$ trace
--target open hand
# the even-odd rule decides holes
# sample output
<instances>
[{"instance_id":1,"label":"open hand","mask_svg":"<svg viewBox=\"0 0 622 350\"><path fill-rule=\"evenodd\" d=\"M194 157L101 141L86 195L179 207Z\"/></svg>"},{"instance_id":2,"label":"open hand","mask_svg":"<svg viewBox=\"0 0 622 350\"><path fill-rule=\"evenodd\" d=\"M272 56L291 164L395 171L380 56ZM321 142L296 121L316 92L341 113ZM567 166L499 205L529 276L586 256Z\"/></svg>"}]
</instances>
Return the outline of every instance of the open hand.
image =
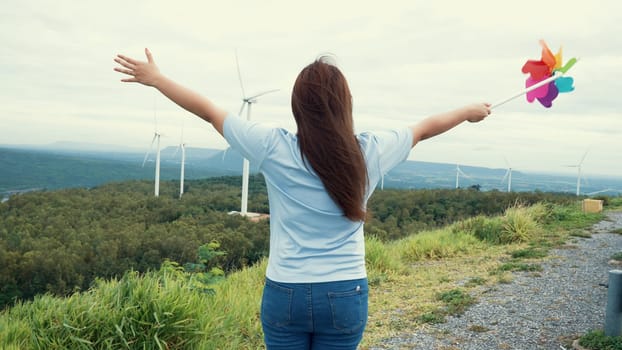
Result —
<instances>
[{"instance_id":1,"label":"open hand","mask_svg":"<svg viewBox=\"0 0 622 350\"><path fill-rule=\"evenodd\" d=\"M137 60L120 54L113 60L122 67L115 67L114 70L116 71L130 76L132 78L121 79L122 82L137 82L147 86L155 86L160 75L159 70L153 59L151 52L145 47L145 54L147 58L147 62Z\"/></svg>"}]
</instances>

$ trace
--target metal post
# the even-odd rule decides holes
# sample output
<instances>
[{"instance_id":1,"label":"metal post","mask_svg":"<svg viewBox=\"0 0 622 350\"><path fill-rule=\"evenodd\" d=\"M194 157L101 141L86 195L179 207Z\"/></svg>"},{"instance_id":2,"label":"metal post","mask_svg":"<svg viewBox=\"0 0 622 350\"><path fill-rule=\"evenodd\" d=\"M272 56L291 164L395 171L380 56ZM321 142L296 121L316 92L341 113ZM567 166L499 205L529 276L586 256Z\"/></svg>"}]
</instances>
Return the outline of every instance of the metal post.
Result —
<instances>
[{"instance_id":1,"label":"metal post","mask_svg":"<svg viewBox=\"0 0 622 350\"><path fill-rule=\"evenodd\" d=\"M622 335L622 270L609 270L608 299L606 308L605 325L605 336L618 336Z\"/></svg>"}]
</instances>

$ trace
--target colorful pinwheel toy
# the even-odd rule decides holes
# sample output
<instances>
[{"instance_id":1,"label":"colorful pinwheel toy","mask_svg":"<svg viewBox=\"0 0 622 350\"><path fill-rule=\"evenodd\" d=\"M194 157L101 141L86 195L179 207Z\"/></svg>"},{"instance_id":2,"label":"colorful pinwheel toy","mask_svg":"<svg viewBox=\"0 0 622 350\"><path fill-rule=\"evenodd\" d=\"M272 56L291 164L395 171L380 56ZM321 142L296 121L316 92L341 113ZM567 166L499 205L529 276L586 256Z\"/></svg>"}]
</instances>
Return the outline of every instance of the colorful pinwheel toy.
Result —
<instances>
[{"instance_id":1,"label":"colorful pinwheel toy","mask_svg":"<svg viewBox=\"0 0 622 350\"><path fill-rule=\"evenodd\" d=\"M532 103L536 98L545 108L550 108L554 99L561 93L569 92L574 90L574 81L572 77L564 76L567 72L579 59L571 58L564 65L562 59L562 49L560 48L557 54L553 54L543 39L539 41L542 47L541 60L529 60L522 66L522 73L530 74L525 83L526 89L502 101L492 105L491 108L497 107L507 102L520 96L525 95L528 102Z\"/></svg>"},{"instance_id":2,"label":"colorful pinwheel toy","mask_svg":"<svg viewBox=\"0 0 622 350\"><path fill-rule=\"evenodd\" d=\"M558 52L554 56L544 40L539 40L542 47L541 60L529 60L522 66L522 72L530 75L526 80L526 87L528 88L548 79L555 78L551 81L540 86L526 93L527 101L531 103L536 99L546 108L551 108L553 100L557 97L559 93L566 93L574 90L572 77L566 77L562 76L576 63L577 59L572 57L565 65L562 65L562 49L560 48Z\"/></svg>"}]
</instances>

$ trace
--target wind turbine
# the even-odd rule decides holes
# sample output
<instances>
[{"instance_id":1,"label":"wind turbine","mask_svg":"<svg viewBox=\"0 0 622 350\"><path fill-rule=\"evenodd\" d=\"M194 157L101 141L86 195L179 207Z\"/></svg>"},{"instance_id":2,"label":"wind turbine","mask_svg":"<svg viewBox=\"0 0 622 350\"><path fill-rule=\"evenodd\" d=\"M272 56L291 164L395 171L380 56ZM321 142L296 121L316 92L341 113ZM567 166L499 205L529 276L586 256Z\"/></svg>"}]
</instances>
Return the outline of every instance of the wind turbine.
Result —
<instances>
[{"instance_id":1,"label":"wind turbine","mask_svg":"<svg viewBox=\"0 0 622 350\"><path fill-rule=\"evenodd\" d=\"M506 172L501 181L502 184L507 178L508 181L507 193L511 192L512 172L512 168L508 161L506 157L504 155L504 160L506 164L508 167Z\"/></svg>"},{"instance_id":2,"label":"wind turbine","mask_svg":"<svg viewBox=\"0 0 622 350\"><path fill-rule=\"evenodd\" d=\"M155 177L155 187L154 192L155 198L159 196L160 169L160 139L161 135L158 131L157 118L156 114L155 101L155 96L154 99L154 112L153 110L154 116L154 125L155 123L154 134L150 147L143 160L142 167L144 167L147 160L153 148L154 142L156 142L156 147L157 149L156 154Z\"/></svg>"},{"instance_id":3,"label":"wind turbine","mask_svg":"<svg viewBox=\"0 0 622 350\"><path fill-rule=\"evenodd\" d=\"M576 195L579 196L580 194L581 179L582 171L582 165L586 157L589 150L589 148L588 148L582 157L579 163L575 165L568 165L568 167L576 167L578 175L577 176Z\"/></svg>"},{"instance_id":4,"label":"wind turbine","mask_svg":"<svg viewBox=\"0 0 622 350\"><path fill-rule=\"evenodd\" d=\"M179 199L181 199L183 195L184 191L184 183L185 161L185 144L183 141L183 126L182 124L181 138L180 143L177 148L174 155L174 157L181 148L181 161L180 180L180 184Z\"/></svg>"},{"instance_id":5,"label":"wind turbine","mask_svg":"<svg viewBox=\"0 0 622 350\"><path fill-rule=\"evenodd\" d=\"M459 187L459 179L461 175L466 178L471 178L471 177L465 174L460 168L458 162L456 165L456 187L454 188L458 189Z\"/></svg>"},{"instance_id":6,"label":"wind turbine","mask_svg":"<svg viewBox=\"0 0 622 350\"><path fill-rule=\"evenodd\" d=\"M238 115L241 117L245 107L247 107L247 120L251 120L251 107L253 103L256 103L258 98L266 94L278 91L278 89L268 90L249 97L246 96L244 88L238 60L237 49L235 53L238 76L242 92L242 98L243 102L240 109ZM249 167L250 167L248 159L245 158L243 162L243 174L242 191L241 208L240 215L247 216L248 189L249 177Z\"/></svg>"},{"instance_id":7,"label":"wind turbine","mask_svg":"<svg viewBox=\"0 0 622 350\"><path fill-rule=\"evenodd\" d=\"M228 147L223 150L221 162L224 164L226 156L227 150L228 152L229 147Z\"/></svg>"}]
</instances>

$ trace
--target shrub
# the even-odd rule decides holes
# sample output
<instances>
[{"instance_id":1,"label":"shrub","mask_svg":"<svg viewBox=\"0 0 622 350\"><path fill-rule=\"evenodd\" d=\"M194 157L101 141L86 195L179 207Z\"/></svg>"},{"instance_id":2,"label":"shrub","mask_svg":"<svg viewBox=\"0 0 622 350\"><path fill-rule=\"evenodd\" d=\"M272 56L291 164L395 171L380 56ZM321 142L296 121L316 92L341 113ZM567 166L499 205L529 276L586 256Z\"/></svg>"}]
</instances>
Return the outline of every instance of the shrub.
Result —
<instances>
[{"instance_id":1,"label":"shrub","mask_svg":"<svg viewBox=\"0 0 622 350\"><path fill-rule=\"evenodd\" d=\"M609 206L610 198L610 196L604 195L597 195L599 196L595 196L591 199L600 200L604 201L603 202L603 206Z\"/></svg>"},{"instance_id":2,"label":"shrub","mask_svg":"<svg viewBox=\"0 0 622 350\"><path fill-rule=\"evenodd\" d=\"M471 235L460 231L455 232L450 229L440 229L442 230L428 231L420 233L396 242L395 244L400 251L403 258L408 261L417 261L423 259L438 259L456 256L469 253L481 248L482 244L478 239Z\"/></svg>"},{"instance_id":3,"label":"shrub","mask_svg":"<svg viewBox=\"0 0 622 350\"><path fill-rule=\"evenodd\" d=\"M483 241L495 244L501 244L501 239L502 223L500 218L490 218L480 215L475 217L464 220L455 224L452 228L455 232L461 231L470 234Z\"/></svg>"},{"instance_id":4,"label":"shrub","mask_svg":"<svg viewBox=\"0 0 622 350\"><path fill-rule=\"evenodd\" d=\"M214 291L211 285L224 279L224 272L220 267L216 266L209 268L214 258L225 255L226 253L218 250L220 246L220 244L214 241L210 243L200 246L198 250L198 261L195 263L186 263L184 266L185 271L189 272L191 276L188 281L189 286L205 293L213 294ZM165 262L170 266L174 266L177 264L170 262Z\"/></svg>"},{"instance_id":5,"label":"shrub","mask_svg":"<svg viewBox=\"0 0 622 350\"><path fill-rule=\"evenodd\" d=\"M441 323L445 322L445 316L450 315L458 316L463 314L469 306L475 304L476 300L472 296L460 289L454 289L447 291L436 294L436 299L444 303L444 306L430 312L421 315L417 318L419 322L428 323Z\"/></svg>"},{"instance_id":6,"label":"shrub","mask_svg":"<svg viewBox=\"0 0 622 350\"><path fill-rule=\"evenodd\" d=\"M589 349L616 350L622 350L622 336L613 337L609 336L605 336L604 332L601 330L596 330L588 333L582 336L579 341L580 345Z\"/></svg>"},{"instance_id":7,"label":"shrub","mask_svg":"<svg viewBox=\"0 0 622 350\"><path fill-rule=\"evenodd\" d=\"M536 259L545 257L549 254L548 253L547 249L543 248L540 248L530 247L525 249L521 249L511 252L511 255L513 259Z\"/></svg>"},{"instance_id":8,"label":"shrub","mask_svg":"<svg viewBox=\"0 0 622 350\"><path fill-rule=\"evenodd\" d=\"M609 205L607 206L616 207L614 208L621 207L622 205L622 196L618 196L616 197L610 198L607 204Z\"/></svg>"},{"instance_id":9,"label":"shrub","mask_svg":"<svg viewBox=\"0 0 622 350\"><path fill-rule=\"evenodd\" d=\"M469 306L474 304L475 300L472 296L460 289L453 289L448 291L437 294L437 300L441 301L445 303L447 308L446 310L447 314L452 315L460 315L464 313Z\"/></svg>"},{"instance_id":10,"label":"shrub","mask_svg":"<svg viewBox=\"0 0 622 350\"><path fill-rule=\"evenodd\" d=\"M582 212L581 207L575 203L574 205L559 206L555 206L551 209L550 220L552 222L557 226L563 229L575 229L586 228L594 224L603 219L604 215L603 213L586 213Z\"/></svg>"},{"instance_id":11,"label":"shrub","mask_svg":"<svg viewBox=\"0 0 622 350\"><path fill-rule=\"evenodd\" d=\"M526 207L527 214L536 222L540 224L546 223L550 221L552 215L553 205L549 203L538 202L534 204L527 206Z\"/></svg>"},{"instance_id":12,"label":"shrub","mask_svg":"<svg viewBox=\"0 0 622 350\"><path fill-rule=\"evenodd\" d=\"M535 238L538 231L539 227L528 208L520 206L515 206L507 209L502 219L502 225L501 242L504 243L529 242Z\"/></svg>"},{"instance_id":13,"label":"shrub","mask_svg":"<svg viewBox=\"0 0 622 350\"><path fill-rule=\"evenodd\" d=\"M538 272L543 270L542 266L537 264L530 264L513 261L500 265L495 271L491 273L500 273L508 271L534 272Z\"/></svg>"},{"instance_id":14,"label":"shrub","mask_svg":"<svg viewBox=\"0 0 622 350\"><path fill-rule=\"evenodd\" d=\"M549 221L551 217L551 209L549 205L542 203L537 203L530 206L524 206L517 204L507 209L502 217L487 217L480 215L464 220L453 225L451 229L455 232L464 232L472 235L483 241L494 244L505 244L519 242L527 242L533 240L539 231L539 224L544 223Z\"/></svg>"}]
</instances>

